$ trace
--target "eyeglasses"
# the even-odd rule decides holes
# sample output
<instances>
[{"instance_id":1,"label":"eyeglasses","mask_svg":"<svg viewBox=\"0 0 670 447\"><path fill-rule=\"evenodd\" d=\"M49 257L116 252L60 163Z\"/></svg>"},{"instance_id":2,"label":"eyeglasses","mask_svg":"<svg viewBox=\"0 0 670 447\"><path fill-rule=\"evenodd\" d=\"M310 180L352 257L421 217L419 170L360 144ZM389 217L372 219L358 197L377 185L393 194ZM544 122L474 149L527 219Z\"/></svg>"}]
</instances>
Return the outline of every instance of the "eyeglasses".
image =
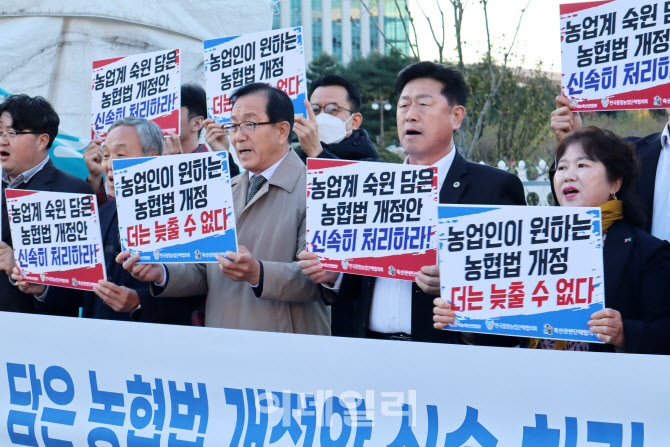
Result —
<instances>
[{"instance_id":1,"label":"eyeglasses","mask_svg":"<svg viewBox=\"0 0 670 447\"><path fill-rule=\"evenodd\" d=\"M8 131L0 131L0 138L4 137L8 139L9 141L13 141L16 139L17 135L30 134L40 135L40 132L24 131L6 130Z\"/></svg>"},{"instance_id":2,"label":"eyeglasses","mask_svg":"<svg viewBox=\"0 0 670 447\"><path fill-rule=\"evenodd\" d=\"M351 110L341 106L335 103L330 103L323 106L316 104L312 104L312 109L314 114L317 115L321 113L322 108L325 113L332 115L337 115L341 109L345 110L353 114Z\"/></svg>"},{"instance_id":3,"label":"eyeglasses","mask_svg":"<svg viewBox=\"0 0 670 447\"><path fill-rule=\"evenodd\" d=\"M250 135L254 134L257 126L271 124L276 124L273 122L264 122L258 123L250 121L245 121L238 124L229 123L221 125L225 135L234 135L239 129L243 134Z\"/></svg>"}]
</instances>

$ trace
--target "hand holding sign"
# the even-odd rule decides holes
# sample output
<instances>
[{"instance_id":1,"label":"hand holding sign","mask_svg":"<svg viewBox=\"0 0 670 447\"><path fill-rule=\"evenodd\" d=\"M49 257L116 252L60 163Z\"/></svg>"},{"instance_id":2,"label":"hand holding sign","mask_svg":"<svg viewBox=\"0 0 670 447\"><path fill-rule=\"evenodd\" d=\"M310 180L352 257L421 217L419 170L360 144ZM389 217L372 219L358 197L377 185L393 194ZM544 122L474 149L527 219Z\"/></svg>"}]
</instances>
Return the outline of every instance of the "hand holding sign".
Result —
<instances>
[{"instance_id":1,"label":"hand holding sign","mask_svg":"<svg viewBox=\"0 0 670 447\"><path fill-rule=\"evenodd\" d=\"M225 276L234 281L246 281L253 286L259 284L260 280L260 265L251 252L245 247L240 245L238 248L239 252L226 251L225 257L219 254L216 255L219 265L220 270Z\"/></svg>"},{"instance_id":2,"label":"hand holding sign","mask_svg":"<svg viewBox=\"0 0 670 447\"><path fill-rule=\"evenodd\" d=\"M440 294L440 284L439 265L433 265L431 266L423 266L415 279L416 283L425 293L437 296L441 295Z\"/></svg>"},{"instance_id":3,"label":"hand holding sign","mask_svg":"<svg viewBox=\"0 0 670 447\"><path fill-rule=\"evenodd\" d=\"M8 275L10 275L15 265L14 253L12 247L3 242L0 242L0 270L4 270Z\"/></svg>"},{"instance_id":4,"label":"hand holding sign","mask_svg":"<svg viewBox=\"0 0 670 447\"><path fill-rule=\"evenodd\" d=\"M91 140L88 146L83 153L84 158L89 174L87 181L91 186L95 192L99 191L102 186L103 174L102 162L103 158L103 152L101 144L104 140L96 138L96 139Z\"/></svg>"},{"instance_id":5,"label":"hand holding sign","mask_svg":"<svg viewBox=\"0 0 670 447\"><path fill-rule=\"evenodd\" d=\"M229 141L222 128L220 123L216 122L213 118L209 118L203 122L203 126L206 129L205 140L212 150L219 152L229 150Z\"/></svg>"},{"instance_id":6,"label":"hand holding sign","mask_svg":"<svg viewBox=\"0 0 670 447\"><path fill-rule=\"evenodd\" d=\"M448 325L454 322L456 314L455 311L451 310L451 305L444 300L440 298L435 298L433 302L434 306L433 312L434 314L433 319L434 323L433 325L435 329L444 329Z\"/></svg>"},{"instance_id":7,"label":"hand holding sign","mask_svg":"<svg viewBox=\"0 0 670 447\"><path fill-rule=\"evenodd\" d=\"M551 114L551 127L558 141L562 140L564 136L571 132L582 128L582 121L579 112L573 112L575 104L567 98L562 96L556 96L556 109Z\"/></svg>"},{"instance_id":8,"label":"hand holding sign","mask_svg":"<svg viewBox=\"0 0 670 447\"><path fill-rule=\"evenodd\" d=\"M591 320L587 323L591 332L595 334L602 341L613 345L618 348L625 349L625 343L624 330L620 312L610 308L606 308L596 312L591 315Z\"/></svg>"},{"instance_id":9,"label":"hand holding sign","mask_svg":"<svg viewBox=\"0 0 670 447\"><path fill-rule=\"evenodd\" d=\"M121 252L115 259L117 263L122 265L124 269L130 273L137 280L145 282L153 282L160 285L165 280L162 265L158 264L136 264L140 259L140 254L131 254L131 252L126 250Z\"/></svg>"},{"instance_id":10,"label":"hand holding sign","mask_svg":"<svg viewBox=\"0 0 670 447\"><path fill-rule=\"evenodd\" d=\"M299 260L297 266L301 269L302 273L315 283L320 284L324 283L332 287L339 277L340 273L331 271L325 271L316 253L310 252L303 250L298 255Z\"/></svg>"},{"instance_id":11,"label":"hand holding sign","mask_svg":"<svg viewBox=\"0 0 670 447\"><path fill-rule=\"evenodd\" d=\"M168 135L164 136L164 142L162 155L168 155L181 154L183 153L179 137L177 134L172 131L167 131Z\"/></svg>"},{"instance_id":12,"label":"hand holding sign","mask_svg":"<svg viewBox=\"0 0 670 447\"><path fill-rule=\"evenodd\" d=\"M101 280L94 287L93 292L99 297L111 308L117 312L130 312L139 306L140 302L139 297L136 291L127 287L117 285L111 282L105 280Z\"/></svg>"},{"instance_id":13,"label":"hand holding sign","mask_svg":"<svg viewBox=\"0 0 670 447\"><path fill-rule=\"evenodd\" d=\"M308 117L306 118L301 115L295 115L294 120L294 131L298 137L299 142L302 149L309 157L317 157L323 150L320 142L316 117L308 100L305 100L304 103L306 107Z\"/></svg>"},{"instance_id":14,"label":"hand holding sign","mask_svg":"<svg viewBox=\"0 0 670 447\"><path fill-rule=\"evenodd\" d=\"M14 267L12 272L11 277L15 282L20 291L27 294L33 294L38 296L43 294L46 289L46 285L42 284L29 283L25 280L18 267Z\"/></svg>"}]
</instances>

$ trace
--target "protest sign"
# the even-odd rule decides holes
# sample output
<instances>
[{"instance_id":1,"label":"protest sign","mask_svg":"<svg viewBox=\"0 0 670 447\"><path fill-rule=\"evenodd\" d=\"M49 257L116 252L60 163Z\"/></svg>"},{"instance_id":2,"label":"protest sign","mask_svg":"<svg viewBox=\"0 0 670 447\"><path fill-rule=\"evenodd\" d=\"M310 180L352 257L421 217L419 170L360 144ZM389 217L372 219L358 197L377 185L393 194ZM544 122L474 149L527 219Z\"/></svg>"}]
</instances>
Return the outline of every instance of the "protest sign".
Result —
<instances>
[{"instance_id":1,"label":"protest sign","mask_svg":"<svg viewBox=\"0 0 670 447\"><path fill-rule=\"evenodd\" d=\"M166 136L168 130L180 134L181 85L179 49L174 49L103 60L93 61L91 133L91 138L106 138L108 129L116 119L131 116L145 118L156 123L163 131Z\"/></svg>"},{"instance_id":2,"label":"protest sign","mask_svg":"<svg viewBox=\"0 0 670 447\"><path fill-rule=\"evenodd\" d=\"M294 27L246 34L209 40L204 40L204 60L208 116L223 124L229 122L232 106L230 99L233 92L242 86L257 82L262 82L283 90L292 100L295 113L306 116L306 108L303 101L307 100L305 62L303 43L302 27Z\"/></svg>"},{"instance_id":3,"label":"protest sign","mask_svg":"<svg viewBox=\"0 0 670 447\"><path fill-rule=\"evenodd\" d=\"M237 250L236 231L227 151L175 155L168 157L149 157L113 160L114 182L119 220L120 241L123 249L141 254L140 262L186 263L217 262L214 254Z\"/></svg>"},{"instance_id":4,"label":"protest sign","mask_svg":"<svg viewBox=\"0 0 670 447\"><path fill-rule=\"evenodd\" d=\"M460 331L592 342L601 343L586 325L592 313L604 309L604 286L600 208L450 205L439 205L440 277L442 298L450 302L457 315L457 321L446 328Z\"/></svg>"},{"instance_id":5,"label":"protest sign","mask_svg":"<svg viewBox=\"0 0 670 447\"><path fill-rule=\"evenodd\" d=\"M609 0L564 4L560 5L562 65L562 93L576 104L575 110L591 111L666 108L670 107L670 0L649 0L634 2L627 0Z\"/></svg>"},{"instance_id":6,"label":"protest sign","mask_svg":"<svg viewBox=\"0 0 670 447\"><path fill-rule=\"evenodd\" d=\"M16 265L21 271L27 282L84 290L92 290L99 280L106 279L106 273L98 213L95 196L82 194L11 189L6 189L6 203Z\"/></svg>"},{"instance_id":7,"label":"protest sign","mask_svg":"<svg viewBox=\"0 0 670 447\"><path fill-rule=\"evenodd\" d=\"M665 447L670 436L667 370L670 360L665 356L516 349L302 335L44 316L0 312L0 337L5 341L0 372L0 445L51 446L55 444L81 446L189 445L206 446L431 446L535 447L578 446Z\"/></svg>"},{"instance_id":8,"label":"protest sign","mask_svg":"<svg viewBox=\"0 0 670 447\"><path fill-rule=\"evenodd\" d=\"M318 253L322 264L326 270L413 281L422 266L437 264L437 242L435 236L437 220L437 171L434 167L308 158L307 163L307 224L306 243L308 251Z\"/></svg>"}]
</instances>

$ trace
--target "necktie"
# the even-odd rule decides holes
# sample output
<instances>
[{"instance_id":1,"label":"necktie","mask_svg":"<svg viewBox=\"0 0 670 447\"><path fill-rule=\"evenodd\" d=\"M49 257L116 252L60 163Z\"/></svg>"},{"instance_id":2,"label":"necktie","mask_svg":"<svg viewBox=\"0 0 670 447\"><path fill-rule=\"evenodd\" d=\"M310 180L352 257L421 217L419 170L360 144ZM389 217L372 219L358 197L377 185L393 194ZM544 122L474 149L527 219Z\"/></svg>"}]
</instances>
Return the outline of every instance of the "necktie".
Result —
<instances>
[{"instance_id":1,"label":"necktie","mask_svg":"<svg viewBox=\"0 0 670 447\"><path fill-rule=\"evenodd\" d=\"M267 180L261 175L255 175L250 178L250 186L247 198L247 202L248 204L251 200L259 190L263 184Z\"/></svg>"}]
</instances>

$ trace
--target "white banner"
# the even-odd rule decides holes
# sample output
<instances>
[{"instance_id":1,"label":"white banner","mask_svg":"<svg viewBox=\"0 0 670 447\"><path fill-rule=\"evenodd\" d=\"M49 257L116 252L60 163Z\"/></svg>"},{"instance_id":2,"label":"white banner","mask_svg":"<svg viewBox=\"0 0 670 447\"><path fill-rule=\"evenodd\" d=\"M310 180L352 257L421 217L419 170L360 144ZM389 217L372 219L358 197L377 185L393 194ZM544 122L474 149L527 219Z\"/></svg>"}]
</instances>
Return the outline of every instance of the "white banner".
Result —
<instances>
[{"instance_id":1,"label":"white banner","mask_svg":"<svg viewBox=\"0 0 670 447\"><path fill-rule=\"evenodd\" d=\"M562 67L562 94L576 102L576 110L590 111L665 108L670 105L670 0L610 0L560 4Z\"/></svg>"},{"instance_id":2,"label":"white banner","mask_svg":"<svg viewBox=\"0 0 670 447\"><path fill-rule=\"evenodd\" d=\"M113 160L116 201L119 219L119 229L122 248L140 254L140 262L155 262L172 263L176 262L209 263L218 262L214 255L237 250L236 228L227 151L177 155L166 157L148 157Z\"/></svg>"},{"instance_id":3,"label":"white banner","mask_svg":"<svg viewBox=\"0 0 670 447\"><path fill-rule=\"evenodd\" d=\"M592 313L604 309L604 284L600 208L454 205L440 205L438 210L439 222L441 295L457 313L457 321L446 328L460 331L595 342L601 343L586 325Z\"/></svg>"},{"instance_id":4,"label":"white banner","mask_svg":"<svg viewBox=\"0 0 670 447\"><path fill-rule=\"evenodd\" d=\"M259 32L208 40L204 40L204 59L208 115L221 123L229 122L232 109L231 94L242 86L253 83L262 82L283 90L292 100L295 114L306 116L306 108L303 100L307 99L305 62L302 27L290 28Z\"/></svg>"},{"instance_id":5,"label":"white banner","mask_svg":"<svg viewBox=\"0 0 670 447\"><path fill-rule=\"evenodd\" d=\"M492 348L185 327L6 313L0 313L0 337L4 340L0 370L0 444L40 446L59 445L92 446L104 439L106 446L242 446L395 446L570 447L603 445L633 447L666 446L670 437L670 385L667 379L670 357L662 356Z\"/></svg>"},{"instance_id":6,"label":"white banner","mask_svg":"<svg viewBox=\"0 0 670 447\"><path fill-rule=\"evenodd\" d=\"M106 278L106 271L97 204L95 195L13 189L6 189L6 202L16 264L28 282L85 290L92 290L98 281Z\"/></svg>"},{"instance_id":7,"label":"white banner","mask_svg":"<svg viewBox=\"0 0 670 447\"><path fill-rule=\"evenodd\" d=\"M433 167L309 158L307 162L307 223L306 244L309 251L317 253L325 269L334 271L413 281L423 265L437 265L437 240L436 236L438 195L437 184L437 168Z\"/></svg>"},{"instance_id":8,"label":"white banner","mask_svg":"<svg viewBox=\"0 0 670 447\"><path fill-rule=\"evenodd\" d=\"M108 129L117 119L129 116L145 118L156 123L167 136L167 131L180 132L181 85L179 49L174 49L103 60L94 61L92 75L92 93L91 138L106 138Z\"/></svg>"}]
</instances>

